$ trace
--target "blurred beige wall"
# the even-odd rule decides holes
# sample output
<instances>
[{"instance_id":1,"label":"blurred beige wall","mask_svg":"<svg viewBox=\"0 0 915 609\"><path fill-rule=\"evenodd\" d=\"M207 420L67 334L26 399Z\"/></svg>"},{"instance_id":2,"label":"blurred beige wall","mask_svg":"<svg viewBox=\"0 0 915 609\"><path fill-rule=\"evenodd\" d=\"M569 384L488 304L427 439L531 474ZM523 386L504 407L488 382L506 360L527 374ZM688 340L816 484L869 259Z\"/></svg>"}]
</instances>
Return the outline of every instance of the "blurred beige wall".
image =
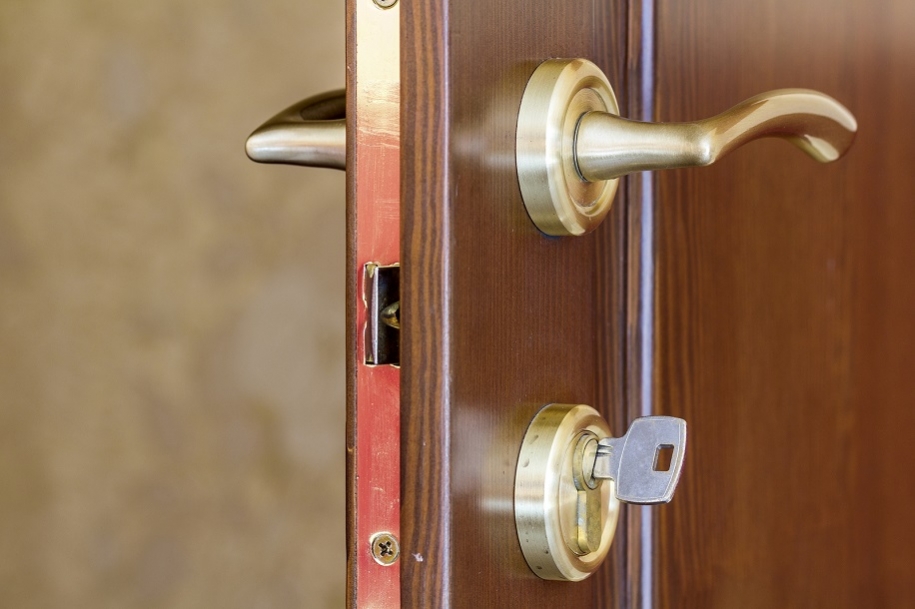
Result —
<instances>
[{"instance_id":1,"label":"blurred beige wall","mask_svg":"<svg viewBox=\"0 0 915 609\"><path fill-rule=\"evenodd\" d=\"M344 84L343 0L1 0L0 5L0 535L0 608L196 608L341 607L344 599L344 184L341 172L254 165L243 156L244 137L260 122L298 98Z\"/></svg>"}]
</instances>

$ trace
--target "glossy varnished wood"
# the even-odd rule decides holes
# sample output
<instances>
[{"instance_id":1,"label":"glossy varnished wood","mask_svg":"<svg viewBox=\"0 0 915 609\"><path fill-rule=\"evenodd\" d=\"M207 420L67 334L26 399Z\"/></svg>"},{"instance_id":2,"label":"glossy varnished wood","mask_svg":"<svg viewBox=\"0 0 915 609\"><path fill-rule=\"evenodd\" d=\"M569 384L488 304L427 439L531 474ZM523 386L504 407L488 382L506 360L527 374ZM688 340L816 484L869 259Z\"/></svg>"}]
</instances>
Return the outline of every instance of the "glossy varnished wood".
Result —
<instances>
[{"instance_id":1,"label":"glossy varnished wood","mask_svg":"<svg viewBox=\"0 0 915 609\"><path fill-rule=\"evenodd\" d=\"M676 501L660 511L656 568L659 606L687 608L740 607L915 607L915 529L912 525L915 411L913 407L915 347L915 178L910 166L915 154L915 133L910 104L915 88L910 41L915 23L915 10L908 0L873 3L856 0L720 2L716 0L658 0L658 119L685 120L708 116L765 89L800 86L821 89L846 104L859 118L859 138L849 156L833 166L818 166L779 141L754 144L709 169L665 173L658 176L656 394L659 409L690 421L690 449Z\"/></svg>"},{"instance_id":2,"label":"glossy varnished wood","mask_svg":"<svg viewBox=\"0 0 915 609\"><path fill-rule=\"evenodd\" d=\"M601 409L617 429L625 417L624 380L626 204L618 202L609 221L595 233L580 239L549 239L537 232L524 211L515 174L514 141L517 112L527 79L540 61L552 57L587 57L600 65L615 83L624 79L628 22L625 3L584 0L535 4L513 0L471 3L419 0L403 4L402 64L403 70L402 123L403 127L402 414L402 598L405 607L495 607L620 606L628 602L624 575L628 538L622 533L613 558L600 575L580 584L542 582L529 571L520 552L513 519L513 483L518 451L526 426L540 407L549 402L589 403Z\"/></svg>"}]
</instances>

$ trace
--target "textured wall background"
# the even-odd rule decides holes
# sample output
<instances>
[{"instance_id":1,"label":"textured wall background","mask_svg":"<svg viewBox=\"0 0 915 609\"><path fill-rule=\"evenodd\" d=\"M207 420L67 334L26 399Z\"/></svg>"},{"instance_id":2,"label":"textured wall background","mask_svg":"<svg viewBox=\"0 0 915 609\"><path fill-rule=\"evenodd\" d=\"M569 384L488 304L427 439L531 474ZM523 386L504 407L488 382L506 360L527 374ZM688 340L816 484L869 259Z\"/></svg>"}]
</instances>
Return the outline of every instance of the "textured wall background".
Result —
<instances>
[{"instance_id":1,"label":"textured wall background","mask_svg":"<svg viewBox=\"0 0 915 609\"><path fill-rule=\"evenodd\" d=\"M0 590L0 607L195 608L340 607L344 597L344 282L344 186L342 172L254 165L243 156L243 139L261 120L303 96L344 84L343 3L324 0L1 0L0 5Z\"/></svg>"}]
</instances>

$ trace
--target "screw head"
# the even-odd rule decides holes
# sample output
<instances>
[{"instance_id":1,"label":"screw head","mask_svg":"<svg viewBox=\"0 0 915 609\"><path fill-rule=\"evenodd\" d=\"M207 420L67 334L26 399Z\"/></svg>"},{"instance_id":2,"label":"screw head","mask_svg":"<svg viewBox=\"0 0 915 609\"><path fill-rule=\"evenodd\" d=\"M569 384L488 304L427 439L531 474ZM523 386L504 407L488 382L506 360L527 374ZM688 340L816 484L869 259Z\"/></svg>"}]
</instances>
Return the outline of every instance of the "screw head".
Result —
<instances>
[{"instance_id":1,"label":"screw head","mask_svg":"<svg viewBox=\"0 0 915 609\"><path fill-rule=\"evenodd\" d=\"M394 564L399 558L400 552L398 539L393 535L386 532L380 532L372 536L370 540L372 554L375 561L384 566L388 566Z\"/></svg>"},{"instance_id":2,"label":"screw head","mask_svg":"<svg viewBox=\"0 0 915 609\"><path fill-rule=\"evenodd\" d=\"M393 7L396 4L398 0L374 0L375 4L381 8L385 9Z\"/></svg>"}]
</instances>

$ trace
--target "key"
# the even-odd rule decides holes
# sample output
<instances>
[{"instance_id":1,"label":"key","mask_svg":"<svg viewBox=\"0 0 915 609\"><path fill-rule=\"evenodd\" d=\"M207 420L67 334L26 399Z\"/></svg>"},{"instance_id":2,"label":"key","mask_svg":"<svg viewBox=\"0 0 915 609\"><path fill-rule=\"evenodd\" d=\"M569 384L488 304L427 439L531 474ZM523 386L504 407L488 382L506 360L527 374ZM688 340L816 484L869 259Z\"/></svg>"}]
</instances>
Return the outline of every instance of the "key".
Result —
<instances>
[{"instance_id":1,"label":"key","mask_svg":"<svg viewBox=\"0 0 915 609\"><path fill-rule=\"evenodd\" d=\"M623 502L638 504L670 503L679 480L684 460L686 444L686 421L680 418L665 416L649 416L636 419L625 434L618 438L605 438L598 443L592 474L595 479L614 479L616 497ZM668 470L660 470L659 458L664 451L671 451L670 464Z\"/></svg>"}]
</instances>

